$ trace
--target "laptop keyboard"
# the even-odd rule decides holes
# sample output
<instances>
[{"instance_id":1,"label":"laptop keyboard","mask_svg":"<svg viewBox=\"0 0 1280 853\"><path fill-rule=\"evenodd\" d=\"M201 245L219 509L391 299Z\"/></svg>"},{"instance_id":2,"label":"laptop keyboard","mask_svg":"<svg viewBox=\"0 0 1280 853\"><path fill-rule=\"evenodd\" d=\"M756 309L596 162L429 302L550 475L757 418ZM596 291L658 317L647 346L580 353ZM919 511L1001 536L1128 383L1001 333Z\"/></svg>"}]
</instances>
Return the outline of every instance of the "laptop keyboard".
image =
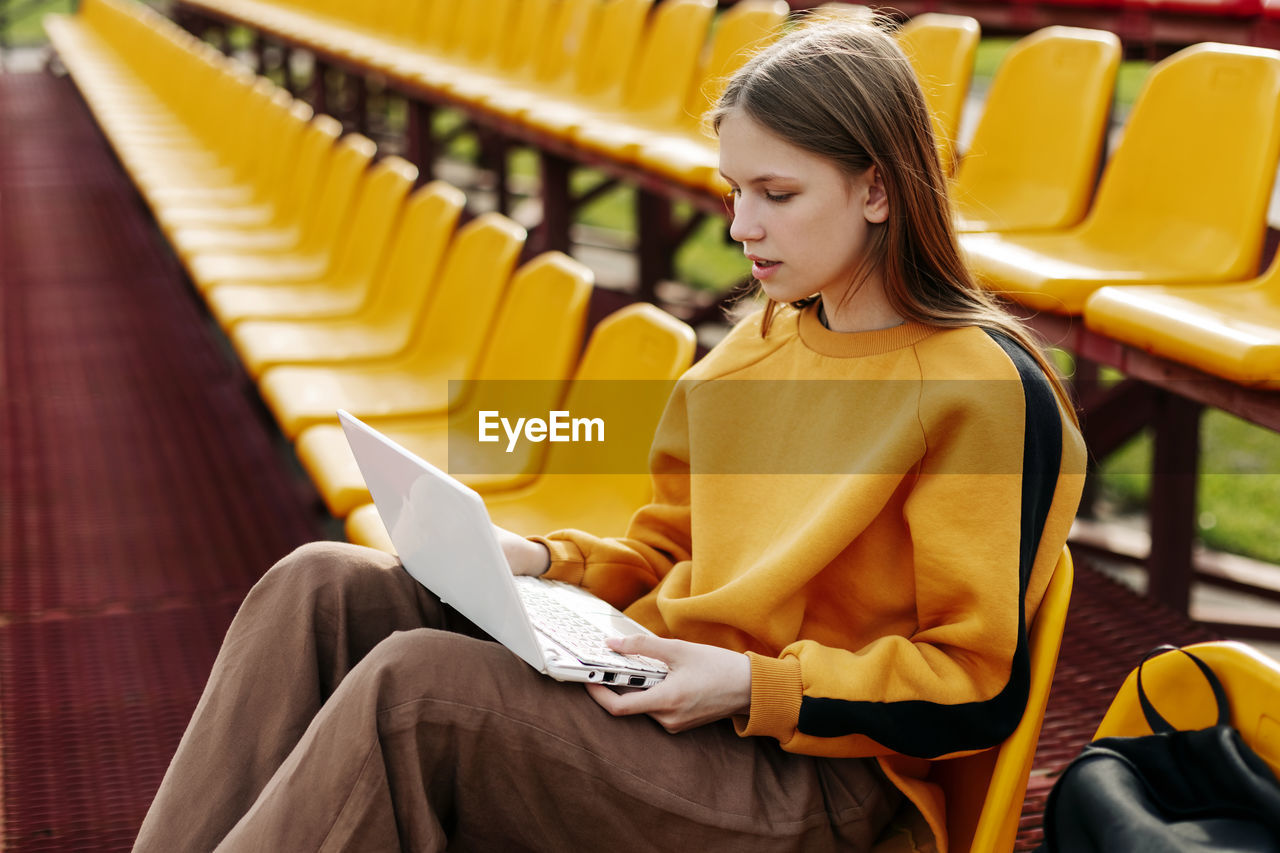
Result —
<instances>
[{"instance_id":1,"label":"laptop keyboard","mask_svg":"<svg viewBox=\"0 0 1280 853\"><path fill-rule=\"evenodd\" d=\"M654 672L667 672L666 663L640 655L623 655L608 648L605 644L607 634L580 615L572 611L542 587L540 582L528 583L517 583L517 588L532 622L541 631L564 647L585 663L591 665L623 667Z\"/></svg>"}]
</instances>

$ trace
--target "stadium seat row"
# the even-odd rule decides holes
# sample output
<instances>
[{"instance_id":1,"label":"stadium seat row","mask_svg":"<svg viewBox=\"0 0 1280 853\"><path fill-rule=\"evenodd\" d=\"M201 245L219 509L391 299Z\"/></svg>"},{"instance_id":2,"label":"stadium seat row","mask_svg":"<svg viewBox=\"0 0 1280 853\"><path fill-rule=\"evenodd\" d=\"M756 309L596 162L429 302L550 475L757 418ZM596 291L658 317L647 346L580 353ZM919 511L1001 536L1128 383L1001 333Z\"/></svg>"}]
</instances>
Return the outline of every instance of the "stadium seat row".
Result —
<instances>
[{"instance_id":1,"label":"stadium seat row","mask_svg":"<svg viewBox=\"0 0 1280 853\"><path fill-rule=\"evenodd\" d=\"M956 224L973 268L990 287L1035 310L1084 316L1089 328L1237 383L1270 387L1280 386L1280 266L1256 279L1280 137L1275 51L1218 44L1197 44L1162 62L1152 72L1098 181L1120 49L1113 33L1052 26L1019 41L997 72L967 152L957 159L954 142L979 32L973 19L925 13L907 24L899 34L930 99L944 164L953 164ZM626 160L709 192L720 191L713 140L699 135L695 123L722 74L782 25L780 3L738 2L724 13L702 61L696 58L712 5L694 0L665 0L644 20L650 1L494 0L484 3L339 4L320 0L234 0L221 11L299 45L308 45L480 113L493 113L591 153ZM866 8L828 3L824 9L864 15ZM736 21L749 20L754 28L731 40ZM552 36L527 44L533 31Z\"/></svg>"},{"instance_id":2,"label":"stadium seat row","mask_svg":"<svg viewBox=\"0 0 1280 853\"><path fill-rule=\"evenodd\" d=\"M702 118L728 76L752 51L780 34L789 9L783 0L740 0L715 19L716 0L510 0L478 0L464 4L435 0L359 4L295 3L248 0L215 3L199 1L185 4L250 24L257 29L369 73L384 75L394 87L486 114L510 127L549 137L583 152L645 168L699 190L723 194L725 187L717 173L716 147L702 126ZM922 77L936 81L928 90L945 161L949 164L979 34L976 22L960 16L928 15L906 24L900 38ZM829 4L821 10L829 14L869 15L864 6Z\"/></svg>"},{"instance_id":3,"label":"stadium seat row","mask_svg":"<svg viewBox=\"0 0 1280 853\"><path fill-rule=\"evenodd\" d=\"M1199 45L1159 65L1148 80L1117 151L1103 173L1096 200L1092 196L1118 55L1115 37L1096 31L1050 28L1021 41L1000 67L968 151L959 163L954 184L959 231L1000 232L965 235L964 242L976 269L991 286L1037 309L1079 314L1091 292L1112 283L1175 284L1246 280L1258 266L1267 187L1274 172L1275 101L1266 81L1276 53L1217 45ZM1177 293L1103 293L1086 314L1091 327L1244 384L1267 384L1276 380L1274 288L1265 277L1230 291L1178 287ZM932 58L934 69L943 68L941 57L961 69L971 66L976 26L947 16L926 16L902 36L912 56ZM224 286L210 304L218 315L232 321L266 295ZM1188 186L1177 181L1194 159L1207 157L1234 174ZM967 89L967 75L945 84L917 63L927 89L953 93ZM1206 316L1204 323L1183 322L1176 335L1167 332L1175 315L1187 321ZM1262 115L1264 134L1241 131ZM221 274L226 269L206 260L204 273ZM314 9L290 14L317 21ZM377 33L353 44L381 43ZM950 114L935 101L934 118ZM1118 322L1108 316L1118 310L1126 316ZM576 1L563 0L559 13Z\"/></svg>"},{"instance_id":4,"label":"stadium seat row","mask_svg":"<svg viewBox=\"0 0 1280 853\"><path fill-rule=\"evenodd\" d=\"M1280 273L1275 268L1256 280L1267 226L1267 212L1280 154L1280 53L1267 49L1202 43L1183 50L1155 66L1144 83L1083 220L1076 226L1036 233L971 233L960 238L970 265L987 285L1034 310L1083 316L1086 326L1113 338L1243 385L1280 388Z\"/></svg>"},{"instance_id":5,"label":"stadium seat row","mask_svg":"<svg viewBox=\"0 0 1280 853\"><path fill-rule=\"evenodd\" d=\"M1153 58L1164 52L1208 40L1267 47L1280 47L1280 8L1270 0L899 0L889 5L905 14L913 15L934 11L974 15L987 29L1006 33L1025 33L1052 24L1066 24L1114 31L1132 53L1140 51ZM799 5L806 0L793 0L793 4Z\"/></svg>"},{"instance_id":6,"label":"stadium seat row","mask_svg":"<svg viewBox=\"0 0 1280 853\"><path fill-rule=\"evenodd\" d=\"M632 305L604 319L581 347L593 274L568 256L548 251L519 266L525 230L502 215L487 213L457 228L464 201L459 190L437 181L414 190L417 167L395 156L376 159L374 144L356 133L342 136L337 122L306 107L133 0L86 0L77 16L52 16L45 22L57 50L206 303L230 339L263 398L335 516L346 517L351 540L387 548L388 540L333 415L345 407L440 466L450 468L450 428L475 429L477 390L486 383L519 383L527 406L591 410L602 389L633 381L667 388L692 362L695 345L691 328L651 305ZM576 525L619 534L650 488L643 469L585 477L556 473L555 456L526 443L518 457L494 473L472 463L468 480L486 495L496 521L513 529L534 531ZM630 396L631 428L652 435L666 392Z\"/></svg>"}]
</instances>

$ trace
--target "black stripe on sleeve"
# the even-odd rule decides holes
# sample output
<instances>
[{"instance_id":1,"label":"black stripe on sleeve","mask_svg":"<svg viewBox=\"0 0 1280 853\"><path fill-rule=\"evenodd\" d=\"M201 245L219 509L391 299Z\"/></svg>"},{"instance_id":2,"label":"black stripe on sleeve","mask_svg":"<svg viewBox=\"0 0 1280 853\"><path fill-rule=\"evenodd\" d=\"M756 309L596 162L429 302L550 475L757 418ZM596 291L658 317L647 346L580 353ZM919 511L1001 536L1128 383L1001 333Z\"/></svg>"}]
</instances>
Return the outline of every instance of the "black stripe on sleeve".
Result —
<instances>
[{"instance_id":1,"label":"black stripe on sleeve","mask_svg":"<svg viewBox=\"0 0 1280 853\"><path fill-rule=\"evenodd\" d=\"M805 696L802 700L798 728L801 733L819 737L837 737L860 733L901 754L929 758L957 751L989 748L1003 741L1018 724L1025 709L1029 689L1030 663L1023 604L1032 567L1056 488L1062 457L1062 423L1054 391L1035 359L1012 340L998 333L987 331L1016 365L1024 390L1026 417L1024 435L1019 562L1018 637L1009 680L1000 692L988 700L952 705L916 700L893 702L871 702Z\"/></svg>"}]
</instances>

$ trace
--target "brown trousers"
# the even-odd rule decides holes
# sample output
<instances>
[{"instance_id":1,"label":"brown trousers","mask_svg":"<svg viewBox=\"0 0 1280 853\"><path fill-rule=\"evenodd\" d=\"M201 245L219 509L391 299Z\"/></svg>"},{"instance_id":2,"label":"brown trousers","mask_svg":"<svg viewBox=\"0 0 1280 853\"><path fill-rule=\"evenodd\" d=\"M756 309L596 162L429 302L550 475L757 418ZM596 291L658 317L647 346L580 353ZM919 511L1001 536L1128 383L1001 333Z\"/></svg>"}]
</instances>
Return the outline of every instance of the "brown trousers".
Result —
<instances>
[{"instance_id":1,"label":"brown trousers","mask_svg":"<svg viewBox=\"0 0 1280 853\"><path fill-rule=\"evenodd\" d=\"M578 685L558 683L539 674L499 645L476 636L476 629L424 590L387 554L350 545L319 543L302 547L271 569L247 596L227 635L202 697L140 831L135 851L243 851L628 850L867 850L902 798L871 761L819 759L785 753L772 739L738 737L727 721L672 736L648 717L612 718Z\"/></svg>"}]
</instances>

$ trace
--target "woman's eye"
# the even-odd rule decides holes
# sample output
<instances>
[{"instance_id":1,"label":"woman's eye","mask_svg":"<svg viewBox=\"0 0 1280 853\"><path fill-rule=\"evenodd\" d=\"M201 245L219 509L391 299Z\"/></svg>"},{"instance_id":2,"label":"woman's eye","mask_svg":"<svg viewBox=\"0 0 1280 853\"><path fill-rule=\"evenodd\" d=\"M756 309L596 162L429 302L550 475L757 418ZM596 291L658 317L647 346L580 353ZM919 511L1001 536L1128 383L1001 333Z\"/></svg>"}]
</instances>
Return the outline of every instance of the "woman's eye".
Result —
<instances>
[{"instance_id":1,"label":"woman's eye","mask_svg":"<svg viewBox=\"0 0 1280 853\"><path fill-rule=\"evenodd\" d=\"M794 193L774 193L766 192L764 195L767 200L774 203L782 203L791 199L794 195Z\"/></svg>"}]
</instances>

